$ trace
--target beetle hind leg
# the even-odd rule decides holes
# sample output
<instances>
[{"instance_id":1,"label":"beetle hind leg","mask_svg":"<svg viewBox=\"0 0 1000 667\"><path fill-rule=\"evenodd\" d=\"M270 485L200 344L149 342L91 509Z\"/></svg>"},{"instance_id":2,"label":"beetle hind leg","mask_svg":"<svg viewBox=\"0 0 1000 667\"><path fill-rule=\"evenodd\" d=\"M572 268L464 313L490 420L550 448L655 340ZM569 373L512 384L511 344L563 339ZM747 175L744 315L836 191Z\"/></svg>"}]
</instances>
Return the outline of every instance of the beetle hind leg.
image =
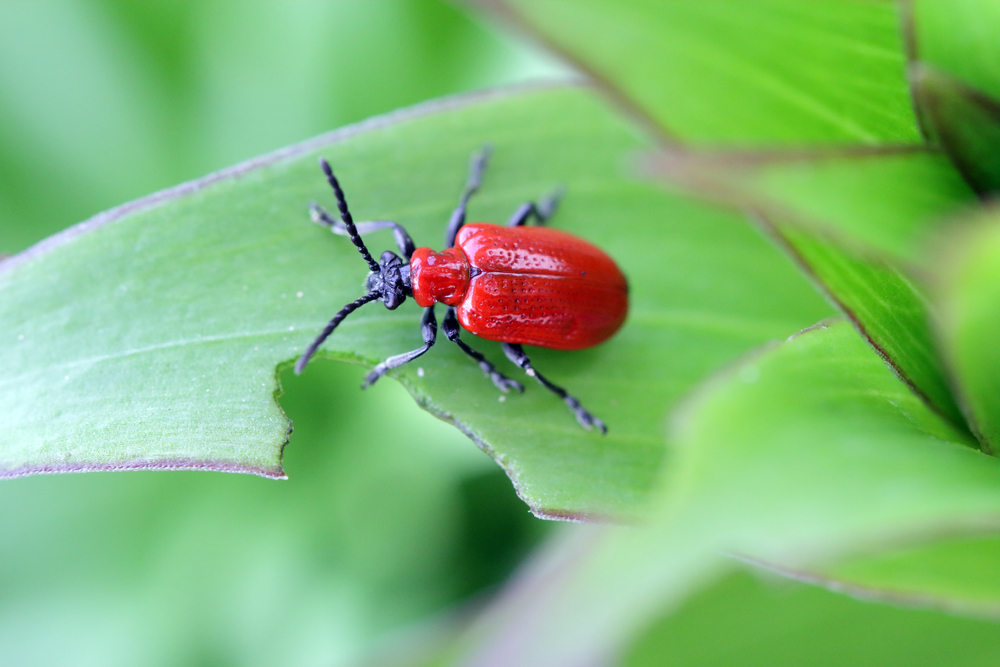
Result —
<instances>
[{"instance_id":1,"label":"beetle hind leg","mask_svg":"<svg viewBox=\"0 0 1000 667\"><path fill-rule=\"evenodd\" d=\"M483 175L487 166L492 150L491 144L487 144L471 157L468 180L460 198L459 204L453 212L450 218L446 232L445 249L454 247L456 236L459 230L466 222L468 201L481 187Z\"/></svg>"},{"instance_id":2,"label":"beetle hind leg","mask_svg":"<svg viewBox=\"0 0 1000 667\"><path fill-rule=\"evenodd\" d=\"M521 345L517 344L503 343L503 351L510 361L522 368L528 375L533 377L546 388L561 398L567 404L579 423L585 428L589 430L596 427L603 434L607 434L607 427L602 421L593 415L582 406L578 400L561 387L554 384L535 370Z\"/></svg>"},{"instance_id":3,"label":"beetle hind leg","mask_svg":"<svg viewBox=\"0 0 1000 667\"><path fill-rule=\"evenodd\" d=\"M434 312L434 305L425 309L421 324L421 329L424 345L414 350L387 358L366 375L362 388L362 390L373 384L390 370L397 368L417 358L427 352L435 344L437 331L437 322Z\"/></svg>"},{"instance_id":4,"label":"beetle hind leg","mask_svg":"<svg viewBox=\"0 0 1000 667\"><path fill-rule=\"evenodd\" d=\"M497 371L494 365L485 358L483 354L472 348L460 339L460 330L454 307L449 307L442 323L443 329L447 338L458 345L462 351L477 362L484 374L488 376L493 383L500 391L507 393L512 389L522 393L526 390L521 383L509 378Z\"/></svg>"},{"instance_id":5,"label":"beetle hind leg","mask_svg":"<svg viewBox=\"0 0 1000 667\"><path fill-rule=\"evenodd\" d=\"M539 226L544 226L549 219L554 215L565 191L563 187L559 187L539 203L527 202L521 205L515 212L507 223L508 227L524 226L534 217Z\"/></svg>"}]
</instances>

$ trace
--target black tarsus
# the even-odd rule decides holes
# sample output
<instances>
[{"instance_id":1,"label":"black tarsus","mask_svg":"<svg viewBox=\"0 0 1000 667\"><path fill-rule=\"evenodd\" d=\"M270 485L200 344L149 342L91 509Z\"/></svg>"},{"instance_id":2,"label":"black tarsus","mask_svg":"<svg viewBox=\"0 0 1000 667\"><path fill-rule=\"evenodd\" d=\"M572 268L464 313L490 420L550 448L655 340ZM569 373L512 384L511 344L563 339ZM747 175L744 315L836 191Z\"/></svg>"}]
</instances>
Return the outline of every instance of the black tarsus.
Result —
<instances>
[{"instance_id":1,"label":"black tarsus","mask_svg":"<svg viewBox=\"0 0 1000 667\"><path fill-rule=\"evenodd\" d=\"M470 161L470 170L466 185L460 197L459 204L453 212L449 221L446 233L445 249L454 247L456 237L459 230L466 222L467 205L471 196L477 192L482 184L482 178L492 152L492 145L486 143L480 151L474 154Z\"/></svg>"},{"instance_id":2,"label":"black tarsus","mask_svg":"<svg viewBox=\"0 0 1000 667\"><path fill-rule=\"evenodd\" d=\"M449 307L447 311L442 324L444 332L447 338L458 345L463 352L475 360L483 371L500 391L507 393L512 389L522 393L526 390L521 383L509 378L497 371L494 365L485 358L483 354L472 348L460 339L460 329L455 307Z\"/></svg>"},{"instance_id":3,"label":"black tarsus","mask_svg":"<svg viewBox=\"0 0 1000 667\"><path fill-rule=\"evenodd\" d=\"M366 375L362 390L373 384L388 371L399 367L417 358L427 352L435 344L437 332L437 323L433 305L425 309L421 324L421 329L424 345L415 350L390 357L375 367L371 372Z\"/></svg>"},{"instance_id":4,"label":"black tarsus","mask_svg":"<svg viewBox=\"0 0 1000 667\"><path fill-rule=\"evenodd\" d=\"M604 435L607 431L607 427L602 421L583 408L578 399L569 394L564 388L554 384L542 375L532 366L529 358L520 344L503 343L502 347L505 354L511 362L525 370L526 374L535 378L538 382L561 398L569 407L574 414L578 422L585 428L589 430L596 426Z\"/></svg>"},{"instance_id":5,"label":"black tarsus","mask_svg":"<svg viewBox=\"0 0 1000 667\"><path fill-rule=\"evenodd\" d=\"M299 359L294 367L294 371L296 375L300 374L310 359L319 347L341 322L345 318L364 304L377 300L380 296L376 293L370 293L348 304L337 313Z\"/></svg>"},{"instance_id":6,"label":"black tarsus","mask_svg":"<svg viewBox=\"0 0 1000 667\"><path fill-rule=\"evenodd\" d=\"M367 263L371 271L376 272L380 270L379 264L375 261L362 240L356 228L348 208L344 194L328 162L320 157L320 163L330 185L334 192L341 218L349 236Z\"/></svg>"},{"instance_id":7,"label":"black tarsus","mask_svg":"<svg viewBox=\"0 0 1000 667\"><path fill-rule=\"evenodd\" d=\"M561 186L555 190L539 204L532 202L526 202L517 209L508 222L506 226L513 227L521 226L527 224L531 217L535 218L539 225L544 225L554 214L565 191Z\"/></svg>"}]
</instances>

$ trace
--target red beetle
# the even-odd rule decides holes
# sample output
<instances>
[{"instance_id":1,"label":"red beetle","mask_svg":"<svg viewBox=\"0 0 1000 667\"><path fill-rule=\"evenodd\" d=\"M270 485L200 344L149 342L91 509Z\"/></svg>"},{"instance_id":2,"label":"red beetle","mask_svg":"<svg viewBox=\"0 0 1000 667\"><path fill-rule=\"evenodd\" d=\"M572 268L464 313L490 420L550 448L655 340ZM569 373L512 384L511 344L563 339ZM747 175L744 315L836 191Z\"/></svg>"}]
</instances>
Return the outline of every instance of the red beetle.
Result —
<instances>
[{"instance_id":1,"label":"red beetle","mask_svg":"<svg viewBox=\"0 0 1000 667\"><path fill-rule=\"evenodd\" d=\"M499 373L491 362L460 339L460 326L481 338L502 342L506 357L566 402L582 426L607 431L605 424L582 407L579 401L536 371L522 348L524 344L571 351L597 345L612 336L622 325L628 309L627 281L613 260L596 246L565 232L543 227L525 226L532 217L543 225L554 212L559 197L551 196L540 205L529 202L518 208L506 227L487 223L465 224L467 203L479 188L489 155L488 147L473 157L469 180L448 225L445 250L439 253L427 248L417 249L405 229L394 221L353 222L341 188L326 160L319 161L335 194L342 221L335 220L316 204L311 205L312 220L330 227L334 233L349 236L371 269L365 284L368 293L340 310L296 363L295 372L300 373L314 353L346 316L366 303L381 300L388 309L395 309L409 296L425 309L421 327L424 343L420 348L385 359L366 376L363 389L378 380L383 374L424 354L435 343L438 325L433 308L437 302L448 306L442 325L446 336L476 361L500 391L525 390L521 384ZM362 233L391 227L403 259L389 250L376 263L361 238Z\"/></svg>"}]
</instances>

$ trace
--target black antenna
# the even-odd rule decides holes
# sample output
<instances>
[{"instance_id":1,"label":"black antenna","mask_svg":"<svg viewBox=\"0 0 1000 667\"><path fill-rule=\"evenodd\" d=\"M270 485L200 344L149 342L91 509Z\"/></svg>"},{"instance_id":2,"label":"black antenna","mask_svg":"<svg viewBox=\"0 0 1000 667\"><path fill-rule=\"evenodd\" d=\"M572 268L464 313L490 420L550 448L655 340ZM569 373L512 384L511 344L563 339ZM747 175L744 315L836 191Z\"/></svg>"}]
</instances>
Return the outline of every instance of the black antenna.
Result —
<instances>
[{"instance_id":1,"label":"black antenna","mask_svg":"<svg viewBox=\"0 0 1000 667\"><path fill-rule=\"evenodd\" d=\"M341 321L364 304L377 300L381 296L377 293L370 293L348 304L337 313L320 334L306 350L296 363L294 369L296 375L300 374L311 358L319 347L331 334Z\"/></svg>"},{"instance_id":2,"label":"black antenna","mask_svg":"<svg viewBox=\"0 0 1000 667\"><path fill-rule=\"evenodd\" d=\"M334 191L341 218L352 241L368 264L372 273L380 270L379 264L375 261L363 242L357 230L350 213L342 190L328 162L320 157L320 163L330 185ZM296 369L298 373L298 364Z\"/></svg>"}]
</instances>

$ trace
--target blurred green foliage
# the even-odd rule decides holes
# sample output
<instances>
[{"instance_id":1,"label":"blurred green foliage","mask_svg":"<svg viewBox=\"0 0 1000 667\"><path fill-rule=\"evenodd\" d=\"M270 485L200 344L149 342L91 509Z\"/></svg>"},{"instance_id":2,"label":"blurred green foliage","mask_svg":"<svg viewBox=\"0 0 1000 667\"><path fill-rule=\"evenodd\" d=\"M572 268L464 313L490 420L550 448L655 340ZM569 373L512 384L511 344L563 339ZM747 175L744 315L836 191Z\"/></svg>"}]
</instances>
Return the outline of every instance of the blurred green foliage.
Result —
<instances>
[{"instance_id":1,"label":"blurred green foliage","mask_svg":"<svg viewBox=\"0 0 1000 667\"><path fill-rule=\"evenodd\" d=\"M223 1L53 0L39 3L17 0L0 5L0 253L12 253L90 215L135 198L348 123L434 97L551 75L563 70L439 0L296 0L280 3L257 0L236 3Z\"/></svg>"},{"instance_id":2,"label":"blurred green foliage","mask_svg":"<svg viewBox=\"0 0 1000 667\"><path fill-rule=\"evenodd\" d=\"M287 483L246 476L190 472L116 473L21 478L0 484L0 641L1 664L202 665L334 664L359 657L371 642L403 625L444 612L450 605L502 579L540 534L543 524L531 517L489 459L469 446L466 438L419 409L395 382L376 392L358 392L363 370L356 366L320 361L308 376L284 375L284 406L296 425L294 444L286 449Z\"/></svg>"},{"instance_id":3,"label":"blurred green foliage","mask_svg":"<svg viewBox=\"0 0 1000 667\"><path fill-rule=\"evenodd\" d=\"M760 572L740 572L729 576L687 601L680 610L670 610L638 639L621 662L624 667L658 667L668 655L672 666L724 667L749 664L773 667L843 667L849 665L871 665L901 667L948 665L968 667L995 664L1000 657L1000 637L994 622L951 617L935 612L874 604Z\"/></svg>"}]
</instances>

